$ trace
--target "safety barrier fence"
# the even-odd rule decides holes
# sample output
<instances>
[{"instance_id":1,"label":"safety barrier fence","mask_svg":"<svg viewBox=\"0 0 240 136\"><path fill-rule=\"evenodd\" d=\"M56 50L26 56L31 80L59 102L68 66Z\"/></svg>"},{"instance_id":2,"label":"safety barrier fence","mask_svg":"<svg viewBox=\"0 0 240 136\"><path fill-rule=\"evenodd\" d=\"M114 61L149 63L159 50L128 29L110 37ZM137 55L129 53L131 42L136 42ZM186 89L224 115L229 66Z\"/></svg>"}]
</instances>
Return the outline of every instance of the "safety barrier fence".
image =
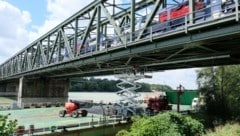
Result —
<instances>
[{"instance_id":1,"label":"safety barrier fence","mask_svg":"<svg viewBox=\"0 0 240 136\"><path fill-rule=\"evenodd\" d=\"M13 135L13 136L36 135L41 135L53 133L58 132L63 132L71 130L85 129L95 127L105 126L109 126L111 125L113 126L120 123L126 123L126 121L121 117L106 117L108 116L104 117L105 116L101 117L98 119L100 120L94 121L93 117L92 120L88 122L84 122L73 124L64 125L54 126L47 127L41 128L35 128L34 125L29 125L28 129L25 128L25 126L18 126L17 130L16 131Z\"/></svg>"}]
</instances>

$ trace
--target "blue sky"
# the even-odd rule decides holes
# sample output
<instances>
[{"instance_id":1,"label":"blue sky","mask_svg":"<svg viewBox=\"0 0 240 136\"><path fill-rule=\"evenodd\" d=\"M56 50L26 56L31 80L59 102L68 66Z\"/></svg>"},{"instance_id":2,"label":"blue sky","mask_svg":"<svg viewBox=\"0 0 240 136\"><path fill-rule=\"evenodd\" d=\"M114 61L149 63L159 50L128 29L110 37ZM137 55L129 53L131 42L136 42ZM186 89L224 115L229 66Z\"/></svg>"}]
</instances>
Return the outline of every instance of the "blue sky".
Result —
<instances>
[{"instance_id":1,"label":"blue sky","mask_svg":"<svg viewBox=\"0 0 240 136\"><path fill-rule=\"evenodd\" d=\"M46 4L47 6L47 1L45 0L7 0L7 2L8 2L22 10L29 11L31 13L31 17L32 21L31 24L34 25L41 25L46 18L47 13L47 9ZM31 29L30 27L29 29Z\"/></svg>"},{"instance_id":2,"label":"blue sky","mask_svg":"<svg viewBox=\"0 0 240 136\"><path fill-rule=\"evenodd\" d=\"M32 20L31 25L35 26L36 25L38 26L42 24L47 17L48 12L47 11L47 0L5 0L8 2L20 9L22 10L29 11L30 14L31 12L31 18ZM31 29L30 25L29 27L28 25L28 29ZM124 0L127 1L129 0ZM92 0L88 0L90 1ZM129 3L128 1L127 3Z\"/></svg>"},{"instance_id":3,"label":"blue sky","mask_svg":"<svg viewBox=\"0 0 240 136\"><path fill-rule=\"evenodd\" d=\"M22 49L41 36L49 31L54 27L75 13L88 4L94 0L0 0L0 48L0 63L2 63L18 52ZM154 77L152 79L148 79L140 80L143 82L158 84L166 84L170 86L175 89L180 83L187 89L197 89L196 80L196 69L185 69L183 70L171 70L162 72L148 73ZM119 0L117 1L123 1Z\"/></svg>"}]
</instances>

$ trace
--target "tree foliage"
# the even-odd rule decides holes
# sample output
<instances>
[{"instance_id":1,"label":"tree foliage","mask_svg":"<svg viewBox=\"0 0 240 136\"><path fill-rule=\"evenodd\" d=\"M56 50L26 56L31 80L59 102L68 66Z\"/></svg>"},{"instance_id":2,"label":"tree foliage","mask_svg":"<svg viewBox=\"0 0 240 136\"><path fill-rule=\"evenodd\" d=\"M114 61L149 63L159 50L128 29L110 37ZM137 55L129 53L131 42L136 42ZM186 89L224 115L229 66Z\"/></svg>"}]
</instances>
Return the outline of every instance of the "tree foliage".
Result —
<instances>
[{"instance_id":1,"label":"tree foliage","mask_svg":"<svg viewBox=\"0 0 240 136\"><path fill-rule=\"evenodd\" d=\"M206 110L209 115L217 116L224 120L232 118L239 118L240 108L240 66L238 65L233 65L231 66L223 66L211 68L206 68L202 69L197 72L198 77L197 78L199 88L206 99L206 106L207 106Z\"/></svg>"},{"instance_id":2,"label":"tree foliage","mask_svg":"<svg viewBox=\"0 0 240 136\"><path fill-rule=\"evenodd\" d=\"M70 91L73 92L79 92L83 91L92 92L115 92L119 90L116 86L117 83L121 82L120 80L116 80L100 79L91 78L87 79L85 78L81 78L83 79L76 79L71 81ZM151 92L152 90L161 91L171 91L172 89L170 86L166 85L146 84L148 83L139 83L142 87L136 91L141 92Z\"/></svg>"},{"instance_id":3,"label":"tree foliage","mask_svg":"<svg viewBox=\"0 0 240 136\"><path fill-rule=\"evenodd\" d=\"M166 85L152 84L150 85L152 90L161 91L173 91L173 90L170 86Z\"/></svg>"},{"instance_id":4,"label":"tree foliage","mask_svg":"<svg viewBox=\"0 0 240 136\"><path fill-rule=\"evenodd\" d=\"M143 118L140 118L134 121L129 131L123 130L118 133L117 136L194 136L203 134L204 130L204 128L202 124L198 121L186 115L182 115L177 113L170 112L166 112L166 113L159 114L155 116Z\"/></svg>"},{"instance_id":5,"label":"tree foliage","mask_svg":"<svg viewBox=\"0 0 240 136\"><path fill-rule=\"evenodd\" d=\"M8 116L10 115L0 115L0 135L3 136L8 136L12 134L13 134L13 133L16 129L17 124L17 120L8 120Z\"/></svg>"}]
</instances>

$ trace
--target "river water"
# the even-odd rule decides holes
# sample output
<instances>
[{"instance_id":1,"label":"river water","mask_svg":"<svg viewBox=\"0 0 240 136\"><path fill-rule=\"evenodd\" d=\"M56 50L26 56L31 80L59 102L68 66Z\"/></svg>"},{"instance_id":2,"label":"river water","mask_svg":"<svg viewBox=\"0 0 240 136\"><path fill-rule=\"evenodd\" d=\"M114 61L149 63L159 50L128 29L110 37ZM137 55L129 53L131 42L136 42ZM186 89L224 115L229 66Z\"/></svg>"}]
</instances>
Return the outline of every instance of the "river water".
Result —
<instances>
[{"instance_id":1,"label":"river water","mask_svg":"<svg viewBox=\"0 0 240 136\"><path fill-rule=\"evenodd\" d=\"M69 92L69 99L78 100L93 100L94 103L98 103L100 102L105 103L109 103L109 102L113 103L122 98L119 96L114 92ZM136 100L142 100L145 98L143 97L154 96L160 93L148 92L141 92L139 97L136 98Z\"/></svg>"}]
</instances>

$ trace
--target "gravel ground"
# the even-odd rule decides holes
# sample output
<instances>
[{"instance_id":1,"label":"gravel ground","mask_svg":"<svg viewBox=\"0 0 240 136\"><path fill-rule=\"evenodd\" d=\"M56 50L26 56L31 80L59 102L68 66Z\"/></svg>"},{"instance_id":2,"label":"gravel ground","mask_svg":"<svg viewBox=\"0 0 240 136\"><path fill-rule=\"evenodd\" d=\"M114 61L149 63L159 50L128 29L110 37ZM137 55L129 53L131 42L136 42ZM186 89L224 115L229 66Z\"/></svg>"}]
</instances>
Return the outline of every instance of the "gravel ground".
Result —
<instances>
[{"instance_id":1,"label":"gravel ground","mask_svg":"<svg viewBox=\"0 0 240 136\"><path fill-rule=\"evenodd\" d=\"M90 108L82 108L85 109L90 113L103 115L106 114L110 114L111 115L113 113L112 108L113 110L113 106L111 105L102 105L104 106L98 105L94 105Z\"/></svg>"}]
</instances>

